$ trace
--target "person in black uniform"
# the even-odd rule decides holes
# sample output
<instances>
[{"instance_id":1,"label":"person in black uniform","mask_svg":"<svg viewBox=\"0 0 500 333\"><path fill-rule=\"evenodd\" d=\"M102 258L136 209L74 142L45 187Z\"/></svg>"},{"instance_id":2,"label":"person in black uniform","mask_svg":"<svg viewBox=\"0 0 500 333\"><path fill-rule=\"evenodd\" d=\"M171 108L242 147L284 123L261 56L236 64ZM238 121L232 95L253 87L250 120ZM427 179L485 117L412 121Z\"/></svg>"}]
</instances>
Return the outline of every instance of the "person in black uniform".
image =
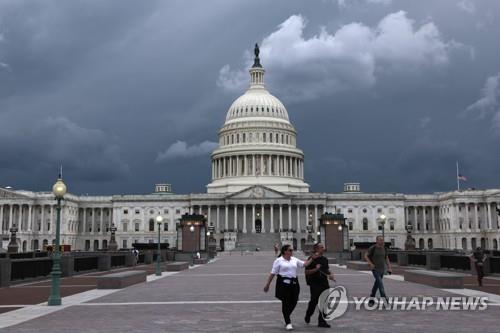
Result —
<instances>
[{"instance_id":1,"label":"person in black uniform","mask_svg":"<svg viewBox=\"0 0 500 333\"><path fill-rule=\"evenodd\" d=\"M311 299L310 299L306 313L305 320L306 323L310 323L310 318L314 312L321 294L325 290L329 289L329 279L334 281L334 274L329 269L328 259L322 255L325 249L322 243L316 243L313 248L314 256L315 257L312 261L306 268L305 272L306 276L306 281L310 288ZM331 327L324 319L319 309L318 320L318 327Z\"/></svg>"}]
</instances>

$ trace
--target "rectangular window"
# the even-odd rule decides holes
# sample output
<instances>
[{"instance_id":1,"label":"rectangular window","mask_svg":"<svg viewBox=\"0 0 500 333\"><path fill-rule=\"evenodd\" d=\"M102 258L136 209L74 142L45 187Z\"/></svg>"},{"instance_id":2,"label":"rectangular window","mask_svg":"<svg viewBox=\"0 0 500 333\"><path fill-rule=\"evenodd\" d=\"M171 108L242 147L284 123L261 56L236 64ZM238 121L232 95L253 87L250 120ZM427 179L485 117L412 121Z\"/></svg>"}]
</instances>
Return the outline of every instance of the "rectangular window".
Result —
<instances>
[{"instance_id":1,"label":"rectangular window","mask_svg":"<svg viewBox=\"0 0 500 333\"><path fill-rule=\"evenodd\" d=\"M390 231L394 231L394 227L395 229L394 224L392 221L390 224Z\"/></svg>"},{"instance_id":2,"label":"rectangular window","mask_svg":"<svg viewBox=\"0 0 500 333\"><path fill-rule=\"evenodd\" d=\"M180 214L180 209L176 209L176 214Z\"/></svg>"},{"instance_id":3,"label":"rectangular window","mask_svg":"<svg viewBox=\"0 0 500 333\"><path fill-rule=\"evenodd\" d=\"M349 230L352 231L353 229L353 223L351 222L349 222L348 226L349 224Z\"/></svg>"},{"instance_id":4,"label":"rectangular window","mask_svg":"<svg viewBox=\"0 0 500 333\"><path fill-rule=\"evenodd\" d=\"M128 214L128 210L126 208L124 211L123 209L123 214Z\"/></svg>"},{"instance_id":5,"label":"rectangular window","mask_svg":"<svg viewBox=\"0 0 500 333\"><path fill-rule=\"evenodd\" d=\"M135 223L135 232L139 232L140 228L140 224L139 223Z\"/></svg>"},{"instance_id":6,"label":"rectangular window","mask_svg":"<svg viewBox=\"0 0 500 333\"><path fill-rule=\"evenodd\" d=\"M128 223L123 223L122 226L123 231L126 232L128 231Z\"/></svg>"},{"instance_id":7,"label":"rectangular window","mask_svg":"<svg viewBox=\"0 0 500 333\"><path fill-rule=\"evenodd\" d=\"M127 241L125 238L122 242L122 248L125 248L126 250L127 246Z\"/></svg>"},{"instance_id":8,"label":"rectangular window","mask_svg":"<svg viewBox=\"0 0 500 333\"><path fill-rule=\"evenodd\" d=\"M380 208L378 208L377 211L378 213L382 213L382 209Z\"/></svg>"},{"instance_id":9,"label":"rectangular window","mask_svg":"<svg viewBox=\"0 0 500 333\"><path fill-rule=\"evenodd\" d=\"M394 208L390 208L389 210L389 214L390 212L391 214L395 212Z\"/></svg>"},{"instance_id":10,"label":"rectangular window","mask_svg":"<svg viewBox=\"0 0 500 333\"><path fill-rule=\"evenodd\" d=\"M168 231L168 223L164 223L164 231Z\"/></svg>"},{"instance_id":11,"label":"rectangular window","mask_svg":"<svg viewBox=\"0 0 500 333\"><path fill-rule=\"evenodd\" d=\"M168 214L169 212L169 210L168 209L164 209L164 214Z\"/></svg>"},{"instance_id":12,"label":"rectangular window","mask_svg":"<svg viewBox=\"0 0 500 333\"><path fill-rule=\"evenodd\" d=\"M140 214L140 210L136 209L135 212L136 215Z\"/></svg>"},{"instance_id":13,"label":"rectangular window","mask_svg":"<svg viewBox=\"0 0 500 333\"><path fill-rule=\"evenodd\" d=\"M348 213L352 213L354 211L352 209L348 209Z\"/></svg>"}]
</instances>

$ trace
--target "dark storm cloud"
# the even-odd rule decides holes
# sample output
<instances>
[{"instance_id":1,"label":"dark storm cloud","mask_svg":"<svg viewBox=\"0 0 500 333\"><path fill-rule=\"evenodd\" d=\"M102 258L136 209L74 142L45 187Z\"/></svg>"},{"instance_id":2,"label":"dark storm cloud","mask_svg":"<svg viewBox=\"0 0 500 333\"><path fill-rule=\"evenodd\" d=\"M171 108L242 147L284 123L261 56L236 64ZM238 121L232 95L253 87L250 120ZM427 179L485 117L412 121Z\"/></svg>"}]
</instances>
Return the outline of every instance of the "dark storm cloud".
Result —
<instances>
[{"instance_id":1,"label":"dark storm cloud","mask_svg":"<svg viewBox=\"0 0 500 333\"><path fill-rule=\"evenodd\" d=\"M93 1L4 1L0 2L0 184L36 190L48 190L62 162L72 193L148 193L156 182L172 182L176 192L202 192L210 176L210 150L218 140L217 132L233 99L242 93L247 79L247 67L254 41L262 42L262 58L270 90L283 100L299 133L298 144L306 153L306 178L314 191L339 192L344 181L361 181L365 191L426 192L448 190L454 186L454 164L458 158L473 187L500 187L497 167L500 162L497 131L498 103L486 91L500 70L500 48L495 38L499 25L500 6L496 1L472 2L468 1L428 2L378 0L326 1L305 4L301 1L275 1L271 7L267 1ZM491 102L482 109L484 99Z\"/></svg>"}]
</instances>

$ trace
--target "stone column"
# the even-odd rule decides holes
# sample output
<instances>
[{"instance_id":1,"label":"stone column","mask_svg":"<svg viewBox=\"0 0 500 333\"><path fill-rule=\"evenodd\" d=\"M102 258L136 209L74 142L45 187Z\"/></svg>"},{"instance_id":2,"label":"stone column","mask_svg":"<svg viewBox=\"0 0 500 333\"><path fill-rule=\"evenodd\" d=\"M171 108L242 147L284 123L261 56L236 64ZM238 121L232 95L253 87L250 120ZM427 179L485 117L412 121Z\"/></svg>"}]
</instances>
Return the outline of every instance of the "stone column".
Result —
<instances>
[{"instance_id":1,"label":"stone column","mask_svg":"<svg viewBox=\"0 0 500 333\"><path fill-rule=\"evenodd\" d=\"M211 224L211 205L208 205L207 212L207 221L209 227Z\"/></svg>"},{"instance_id":2,"label":"stone column","mask_svg":"<svg viewBox=\"0 0 500 333\"><path fill-rule=\"evenodd\" d=\"M251 173L254 177L256 174L256 164L255 166L256 160L254 153L252 156L252 169ZM255 223L255 221L253 218L253 223ZM254 233L254 230L253 231Z\"/></svg>"},{"instance_id":3,"label":"stone column","mask_svg":"<svg viewBox=\"0 0 500 333\"><path fill-rule=\"evenodd\" d=\"M5 230L3 224L4 209L4 205L2 203L0 206L0 229L1 231Z\"/></svg>"},{"instance_id":4,"label":"stone column","mask_svg":"<svg viewBox=\"0 0 500 333\"><path fill-rule=\"evenodd\" d=\"M97 229L96 226L96 221L95 219L96 209L94 208L91 209L92 215L92 233L95 234Z\"/></svg>"},{"instance_id":5,"label":"stone column","mask_svg":"<svg viewBox=\"0 0 500 333\"><path fill-rule=\"evenodd\" d=\"M469 217L470 219L469 214L469 203L466 203L465 206L465 217L466 215L465 222L465 227L466 231L467 229L471 229L473 228L469 228Z\"/></svg>"},{"instance_id":6,"label":"stone column","mask_svg":"<svg viewBox=\"0 0 500 333\"><path fill-rule=\"evenodd\" d=\"M32 213L33 207L32 205L28 205L28 219L27 228L30 233L32 230Z\"/></svg>"},{"instance_id":7,"label":"stone column","mask_svg":"<svg viewBox=\"0 0 500 333\"><path fill-rule=\"evenodd\" d=\"M220 217L220 207L218 204L216 207L216 232L219 233L220 231L220 227L219 223Z\"/></svg>"},{"instance_id":8,"label":"stone column","mask_svg":"<svg viewBox=\"0 0 500 333\"><path fill-rule=\"evenodd\" d=\"M252 204L252 233L255 233L256 232L255 227L255 204Z\"/></svg>"},{"instance_id":9,"label":"stone column","mask_svg":"<svg viewBox=\"0 0 500 333\"><path fill-rule=\"evenodd\" d=\"M50 233L52 233L52 230L55 230L54 225L54 206L52 205L50 205ZM52 244L52 240L49 239L49 244ZM46 231L49 232L49 230Z\"/></svg>"},{"instance_id":10,"label":"stone column","mask_svg":"<svg viewBox=\"0 0 500 333\"><path fill-rule=\"evenodd\" d=\"M319 229L318 222L319 224L318 218L318 214L317 205L314 205L314 221L315 231L317 232Z\"/></svg>"},{"instance_id":11,"label":"stone column","mask_svg":"<svg viewBox=\"0 0 500 333\"><path fill-rule=\"evenodd\" d=\"M274 233L274 227L273 214L273 210L274 206L272 203L270 206L270 233Z\"/></svg>"},{"instance_id":12,"label":"stone column","mask_svg":"<svg viewBox=\"0 0 500 333\"><path fill-rule=\"evenodd\" d=\"M473 206L474 208L474 224L475 224L474 226L477 231L479 229L478 212L478 205L476 202Z\"/></svg>"},{"instance_id":13,"label":"stone column","mask_svg":"<svg viewBox=\"0 0 500 333\"><path fill-rule=\"evenodd\" d=\"M237 217L237 211L238 205L234 205L234 231L237 232L238 232Z\"/></svg>"},{"instance_id":14,"label":"stone column","mask_svg":"<svg viewBox=\"0 0 500 333\"><path fill-rule=\"evenodd\" d=\"M228 219L229 211L229 207L226 203L225 208L225 230L227 231L229 228L229 223Z\"/></svg>"},{"instance_id":15,"label":"stone column","mask_svg":"<svg viewBox=\"0 0 500 333\"><path fill-rule=\"evenodd\" d=\"M487 220L488 226L487 224L488 229L492 229L491 220L491 203L487 203Z\"/></svg>"},{"instance_id":16,"label":"stone column","mask_svg":"<svg viewBox=\"0 0 500 333\"><path fill-rule=\"evenodd\" d=\"M282 204L280 204L279 207L279 226L280 232L282 231L283 227L283 221L282 208Z\"/></svg>"},{"instance_id":17,"label":"stone column","mask_svg":"<svg viewBox=\"0 0 500 333\"><path fill-rule=\"evenodd\" d=\"M45 205L42 204L41 207L41 218L40 229L41 233L44 233L46 228L45 227L46 223L45 222Z\"/></svg>"},{"instance_id":18,"label":"stone column","mask_svg":"<svg viewBox=\"0 0 500 333\"><path fill-rule=\"evenodd\" d=\"M426 206L424 206L422 207L423 217L423 230L424 232L427 231L426 228Z\"/></svg>"},{"instance_id":19,"label":"stone column","mask_svg":"<svg viewBox=\"0 0 500 333\"><path fill-rule=\"evenodd\" d=\"M417 206L413 206L414 219L413 224L415 233L416 232L418 232L417 229L418 222L417 219Z\"/></svg>"},{"instance_id":20,"label":"stone column","mask_svg":"<svg viewBox=\"0 0 500 333\"><path fill-rule=\"evenodd\" d=\"M261 233L265 233L266 226L265 219L265 205L263 202L261 205L261 213L262 217L261 222L262 224Z\"/></svg>"},{"instance_id":21,"label":"stone column","mask_svg":"<svg viewBox=\"0 0 500 333\"><path fill-rule=\"evenodd\" d=\"M247 233L246 222L246 214L247 216L246 208L247 208L245 203L243 206L243 233Z\"/></svg>"},{"instance_id":22,"label":"stone column","mask_svg":"<svg viewBox=\"0 0 500 333\"><path fill-rule=\"evenodd\" d=\"M85 213L87 213L87 209L85 208L83 208L83 228L84 228L83 232L86 233L88 230L86 218L87 214ZM42 211L42 217L43 215L43 209ZM43 218L42 219L43 221Z\"/></svg>"},{"instance_id":23,"label":"stone column","mask_svg":"<svg viewBox=\"0 0 500 333\"><path fill-rule=\"evenodd\" d=\"M305 206L306 223L307 226L309 223L309 206L307 203ZM310 224L314 227L314 223ZM315 231L314 229L313 231Z\"/></svg>"},{"instance_id":24,"label":"stone column","mask_svg":"<svg viewBox=\"0 0 500 333\"><path fill-rule=\"evenodd\" d=\"M23 231L22 218L23 204L19 204L21 205L18 205L18 220L17 224L19 231Z\"/></svg>"},{"instance_id":25,"label":"stone column","mask_svg":"<svg viewBox=\"0 0 500 333\"><path fill-rule=\"evenodd\" d=\"M435 207L433 206L430 208L432 209L431 214L431 224L432 232L435 232L436 228L435 230Z\"/></svg>"},{"instance_id":26,"label":"stone column","mask_svg":"<svg viewBox=\"0 0 500 333\"><path fill-rule=\"evenodd\" d=\"M296 205L296 209L297 225L297 232L299 233L301 232L300 219L300 206L298 205ZM300 242L298 243L299 245L297 246L300 246Z\"/></svg>"},{"instance_id":27,"label":"stone column","mask_svg":"<svg viewBox=\"0 0 500 333\"><path fill-rule=\"evenodd\" d=\"M291 208L291 204L289 204L288 207L288 222L289 232L292 228L292 217Z\"/></svg>"}]
</instances>

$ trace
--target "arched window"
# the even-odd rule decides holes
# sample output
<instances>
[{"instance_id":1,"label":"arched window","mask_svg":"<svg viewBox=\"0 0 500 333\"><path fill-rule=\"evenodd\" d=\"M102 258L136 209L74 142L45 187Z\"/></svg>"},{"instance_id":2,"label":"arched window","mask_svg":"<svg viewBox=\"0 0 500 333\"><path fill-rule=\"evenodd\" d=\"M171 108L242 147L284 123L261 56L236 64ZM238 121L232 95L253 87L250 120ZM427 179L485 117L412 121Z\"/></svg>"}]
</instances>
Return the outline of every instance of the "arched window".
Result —
<instances>
[{"instance_id":1,"label":"arched window","mask_svg":"<svg viewBox=\"0 0 500 333\"><path fill-rule=\"evenodd\" d=\"M263 142L266 142L266 134L264 131L263 136Z\"/></svg>"},{"instance_id":2,"label":"arched window","mask_svg":"<svg viewBox=\"0 0 500 333\"><path fill-rule=\"evenodd\" d=\"M154 231L154 219L150 219L149 222L149 231Z\"/></svg>"},{"instance_id":3,"label":"arched window","mask_svg":"<svg viewBox=\"0 0 500 333\"><path fill-rule=\"evenodd\" d=\"M425 243L423 238L420 238L419 241L419 247L420 249L424 249L425 247Z\"/></svg>"},{"instance_id":4,"label":"arched window","mask_svg":"<svg viewBox=\"0 0 500 333\"><path fill-rule=\"evenodd\" d=\"M362 221L363 225L363 229L364 231L368 230L368 220L365 216L365 219L364 217Z\"/></svg>"},{"instance_id":5,"label":"arched window","mask_svg":"<svg viewBox=\"0 0 500 333\"><path fill-rule=\"evenodd\" d=\"M428 249L432 249L433 247L433 241L430 237L428 240Z\"/></svg>"},{"instance_id":6,"label":"arched window","mask_svg":"<svg viewBox=\"0 0 500 333\"><path fill-rule=\"evenodd\" d=\"M464 236L464 238L462 238L462 248L463 250L467 250L467 240Z\"/></svg>"},{"instance_id":7,"label":"arched window","mask_svg":"<svg viewBox=\"0 0 500 333\"><path fill-rule=\"evenodd\" d=\"M493 248L494 250L498 250L498 243L497 239L493 239Z\"/></svg>"},{"instance_id":8,"label":"arched window","mask_svg":"<svg viewBox=\"0 0 500 333\"><path fill-rule=\"evenodd\" d=\"M242 142L245 143L246 141L246 135L244 132L242 135Z\"/></svg>"},{"instance_id":9,"label":"arched window","mask_svg":"<svg viewBox=\"0 0 500 333\"><path fill-rule=\"evenodd\" d=\"M275 138L275 142L278 143L279 143L279 135L280 134L276 133Z\"/></svg>"}]
</instances>

